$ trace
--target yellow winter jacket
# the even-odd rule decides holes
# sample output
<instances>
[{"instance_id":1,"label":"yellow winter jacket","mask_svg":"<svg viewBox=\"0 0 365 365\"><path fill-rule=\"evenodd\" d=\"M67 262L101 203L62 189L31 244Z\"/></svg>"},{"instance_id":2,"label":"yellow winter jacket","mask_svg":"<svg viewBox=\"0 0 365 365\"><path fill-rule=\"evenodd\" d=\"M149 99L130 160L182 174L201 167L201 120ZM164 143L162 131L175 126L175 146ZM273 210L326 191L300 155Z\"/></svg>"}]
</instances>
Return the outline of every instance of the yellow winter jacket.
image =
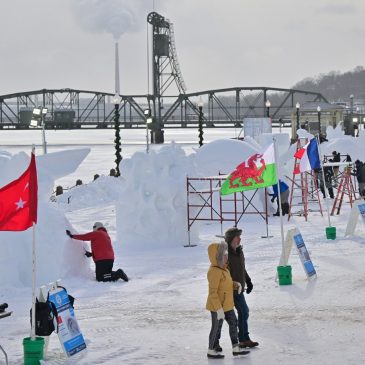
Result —
<instances>
[{"instance_id":1,"label":"yellow winter jacket","mask_svg":"<svg viewBox=\"0 0 365 365\"><path fill-rule=\"evenodd\" d=\"M233 282L229 271L223 260L224 251L227 250L227 244L223 242L221 243L213 243L208 246L208 253L211 264L207 274L209 288L209 292L206 305L207 310L214 312L221 308L226 312L234 308L233 291Z\"/></svg>"}]
</instances>

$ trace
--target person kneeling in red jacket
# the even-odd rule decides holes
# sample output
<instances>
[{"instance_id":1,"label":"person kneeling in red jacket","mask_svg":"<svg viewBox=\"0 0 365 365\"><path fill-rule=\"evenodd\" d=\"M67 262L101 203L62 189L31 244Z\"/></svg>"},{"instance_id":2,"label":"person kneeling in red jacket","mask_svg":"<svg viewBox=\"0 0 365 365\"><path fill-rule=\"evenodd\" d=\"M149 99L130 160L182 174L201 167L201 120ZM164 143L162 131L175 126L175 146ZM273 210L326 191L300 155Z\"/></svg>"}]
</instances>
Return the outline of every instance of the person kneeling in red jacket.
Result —
<instances>
[{"instance_id":1,"label":"person kneeling in red jacket","mask_svg":"<svg viewBox=\"0 0 365 365\"><path fill-rule=\"evenodd\" d=\"M66 234L71 238L84 241L91 241L91 252L86 251L85 255L88 257L93 257L95 264L96 281L115 281L122 278L125 282L129 280L127 276L121 268L116 271L112 271L114 262L114 252L110 238L104 225L100 222L95 222L93 226L93 231L85 234L73 234L68 230L66 230Z\"/></svg>"}]
</instances>

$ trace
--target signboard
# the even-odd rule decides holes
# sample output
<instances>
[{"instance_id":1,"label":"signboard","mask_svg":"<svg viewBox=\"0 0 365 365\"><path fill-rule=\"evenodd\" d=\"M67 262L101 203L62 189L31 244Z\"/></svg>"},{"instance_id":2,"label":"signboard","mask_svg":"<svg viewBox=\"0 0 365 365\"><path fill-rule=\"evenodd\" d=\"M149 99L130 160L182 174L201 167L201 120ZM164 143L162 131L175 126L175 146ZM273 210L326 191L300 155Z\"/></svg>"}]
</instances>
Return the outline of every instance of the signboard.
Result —
<instances>
[{"instance_id":1,"label":"signboard","mask_svg":"<svg viewBox=\"0 0 365 365\"><path fill-rule=\"evenodd\" d=\"M310 258L309 253L306 247L302 236L298 228L295 228L288 230L285 240L282 247L281 258L280 256L279 266L287 266L293 243L296 245L301 262L306 273L308 278L312 278L316 277L316 272L313 264ZM277 275L276 278L277 281Z\"/></svg>"},{"instance_id":2,"label":"signboard","mask_svg":"<svg viewBox=\"0 0 365 365\"><path fill-rule=\"evenodd\" d=\"M243 130L244 132L244 137L250 136L251 137L257 141L258 141L259 134L260 135L264 133L272 133L272 125L271 118L244 118L243 122L244 124Z\"/></svg>"},{"instance_id":3,"label":"signboard","mask_svg":"<svg viewBox=\"0 0 365 365\"><path fill-rule=\"evenodd\" d=\"M365 224L365 202L361 201L355 201L352 207L346 229L345 233L345 237L354 234L355 230L358 220L359 215L361 215L363 223Z\"/></svg>"},{"instance_id":4,"label":"signboard","mask_svg":"<svg viewBox=\"0 0 365 365\"><path fill-rule=\"evenodd\" d=\"M65 352L68 357L72 356L86 348L86 345L82 334L80 330L75 316L74 309L71 305L68 294L66 290L62 288L58 288L49 292L49 299L56 307L58 315L57 317L58 329L58 336L62 346Z\"/></svg>"},{"instance_id":5,"label":"signboard","mask_svg":"<svg viewBox=\"0 0 365 365\"><path fill-rule=\"evenodd\" d=\"M300 259L308 278L316 276L316 272L312 262L310 258L309 253L306 247L302 236L301 233L300 233L293 235L293 239L296 245Z\"/></svg>"}]
</instances>

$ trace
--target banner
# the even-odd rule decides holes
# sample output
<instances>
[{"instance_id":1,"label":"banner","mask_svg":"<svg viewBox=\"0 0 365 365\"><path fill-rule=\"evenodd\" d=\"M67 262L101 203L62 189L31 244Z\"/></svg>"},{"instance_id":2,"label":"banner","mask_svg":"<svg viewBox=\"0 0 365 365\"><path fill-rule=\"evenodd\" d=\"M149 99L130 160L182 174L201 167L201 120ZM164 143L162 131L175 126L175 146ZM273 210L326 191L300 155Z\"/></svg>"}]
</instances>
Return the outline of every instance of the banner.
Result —
<instances>
[{"instance_id":1,"label":"banner","mask_svg":"<svg viewBox=\"0 0 365 365\"><path fill-rule=\"evenodd\" d=\"M55 289L57 290L49 292L49 299L56 307L58 314L57 318L58 328L58 336L62 346L65 352L68 357L72 356L86 348L86 345L82 334L80 330L75 316L74 309L71 305L68 294L66 290L62 288Z\"/></svg>"},{"instance_id":2,"label":"banner","mask_svg":"<svg viewBox=\"0 0 365 365\"><path fill-rule=\"evenodd\" d=\"M306 247L302 236L301 233L300 233L293 235L293 239L296 245L301 262L306 273L308 278L314 277L316 276L316 272Z\"/></svg>"},{"instance_id":3,"label":"banner","mask_svg":"<svg viewBox=\"0 0 365 365\"><path fill-rule=\"evenodd\" d=\"M316 278L316 272L308 251L306 247L302 236L298 228L294 228L287 231L286 238L283 245L280 259L279 266L284 266L288 265L289 258L290 256L293 243L296 245L299 256L305 272L308 278Z\"/></svg>"},{"instance_id":4,"label":"banner","mask_svg":"<svg viewBox=\"0 0 365 365\"><path fill-rule=\"evenodd\" d=\"M355 201L351 209L345 233L345 237L349 236L354 234L358 220L359 215L361 215L363 223L365 224L365 202L361 201Z\"/></svg>"}]
</instances>

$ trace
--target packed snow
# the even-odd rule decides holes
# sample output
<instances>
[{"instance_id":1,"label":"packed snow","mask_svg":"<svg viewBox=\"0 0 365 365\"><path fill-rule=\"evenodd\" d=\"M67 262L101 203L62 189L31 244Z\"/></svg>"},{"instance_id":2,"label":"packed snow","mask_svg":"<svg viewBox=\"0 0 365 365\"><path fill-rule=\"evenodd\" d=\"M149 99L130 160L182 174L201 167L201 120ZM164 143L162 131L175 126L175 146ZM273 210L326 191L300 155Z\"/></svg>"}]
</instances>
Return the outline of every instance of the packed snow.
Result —
<instances>
[{"instance_id":1,"label":"packed snow","mask_svg":"<svg viewBox=\"0 0 365 365\"><path fill-rule=\"evenodd\" d=\"M120 165L121 178L107 176L114 160L112 131L82 131L78 138L73 135L81 131L47 131L49 154L42 155L37 147L39 194L38 223L36 227L37 263L37 287L59 279L75 298L75 312L88 349L67 361L56 334L52 334L44 364L200 364L205 363L244 364L358 364L365 358L363 325L365 312L364 226L359 217L354 236L344 237L351 206L345 198L340 215L331 216L331 224L337 228L337 240L326 240L325 228L328 224L326 213L310 212L307 223L302 216L284 220L284 232L296 226L301 231L318 275L316 279L308 281L298 256L294 249L289 259L293 272L293 285L281 287L275 279L281 252L280 218L269 216L269 238L262 238L266 233L265 221L258 215L244 215L238 226L244 230L242 241L246 258L246 265L254 285L253 292L246 297L250 310L249 326L251 338L261 344L242 359L232 359L227 324L223 326L221 343L226 357L221 361L206 360L211 315L205 309L207 290L206 275L209 265L206 247L233 223L197 222L192 225L191 240L197 247L183 247L188 243L186 195L186 176L204 177L230 173L241 162L254 153L263 151L272 141L272 135L264 135L257 141L247 138L243 141L229 139L238 133L233 130L205 132L206 144L198 149L196 131L169 131L164 145L152 146L150 153L146 154L143 136L140 131L128 131L127 142L123 147L124 157ZM31 305L32 229L23 232L0 232L2 250L0 269L0 302L7 302L14 314L0 321L1 334L0 343L7 352L10 364L23 364L22 339L30 334L29 311ZM94 280L94 264L83 255L88 244L67 238L65 229L77 234L90 231L95 220L103 222L112 238L116 255L115 268L121 267L130 277L130 282L99 283ZM19 177L27 166L32 143L37 144L38 135L27 131L1 131L7 134L7 145L0 145L0 187ZM356 138L343 135L340 128L327 130L328 141L321 144L321 154L330 155L334 149L355 159L365 160L365 132ZM292 175L294 147L289 145L289 134L273 134L279 145L279 160L283 177ZM50 198L57 184L68 188L63 195ZM263 207L263 192L254 202L259 208ZM74 187L75 178L83 179L84 185ZM93 182L92 176L96 173L102 175ZM277 208L269 202L271 214ZM5 363L0 353L0 365Z\"/></svg>"}]
</instances>

